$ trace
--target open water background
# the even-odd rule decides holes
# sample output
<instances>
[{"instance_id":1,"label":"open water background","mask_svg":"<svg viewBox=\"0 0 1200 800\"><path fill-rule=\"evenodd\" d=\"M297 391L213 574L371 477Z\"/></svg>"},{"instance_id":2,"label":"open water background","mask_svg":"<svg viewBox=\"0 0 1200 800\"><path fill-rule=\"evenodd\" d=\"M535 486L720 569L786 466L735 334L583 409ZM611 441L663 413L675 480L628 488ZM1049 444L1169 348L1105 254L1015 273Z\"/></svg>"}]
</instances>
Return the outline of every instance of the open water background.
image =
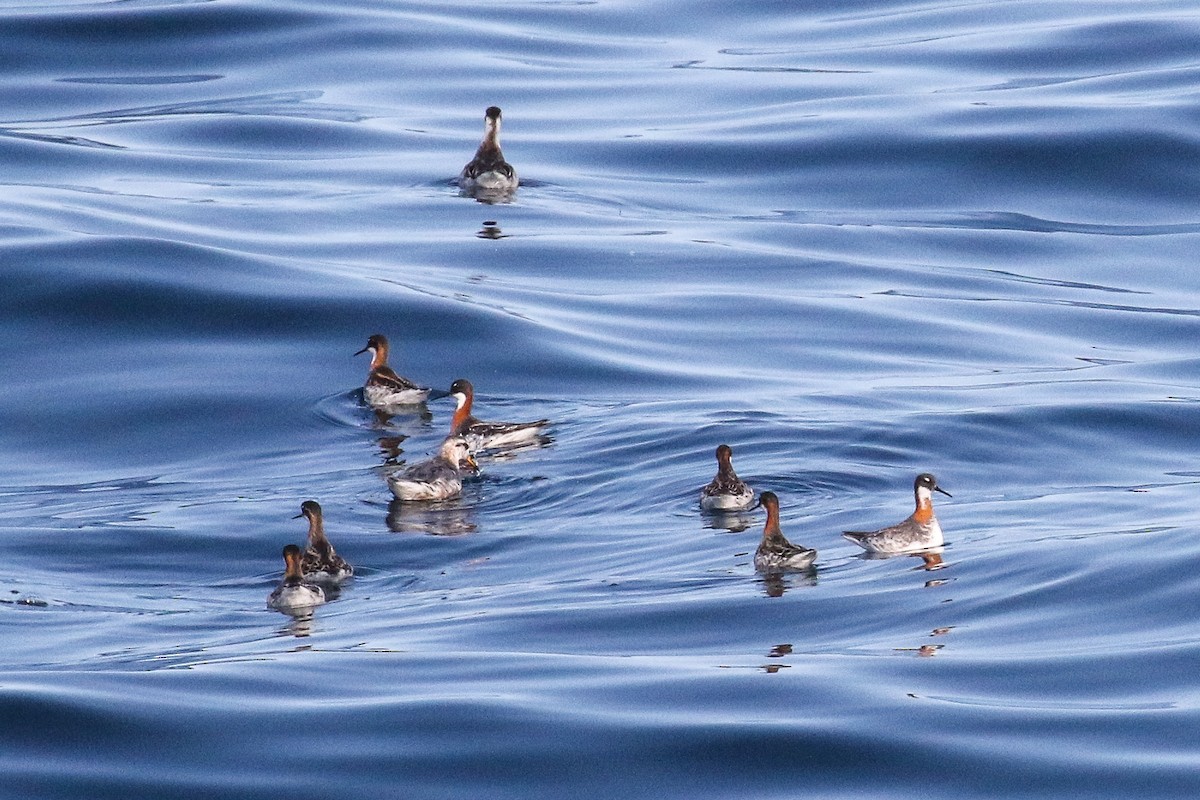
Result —
<instances>
[{"instance_id":1,"label":"open water background","mask_svg":"<svg viewBox=\"0 0 1200 800\"><path fill-rule=\"evenodd\" d=\"M1200 440L1200 8L1183 0L924 2L338 2L4 2L0 19L0 796L13 798L582 797L794 798L1183 797L1200 793ZM391 336L398 371L438 389L470 377L484 419L554 419L552 445L488 463L462 499L431 510L390 507L382 471L431 453L447 428L452 403L438 397L423 412L379 419L358 403L366 357L351 358L374 331ZM719 442L732 444L742 477L781 496L785 534L820 551L816 575L764 580L751 567L762 512L715 520L695 508ZM321 501L331 539L360 572L339 598L299 621L264 608L286 542L302 542L301 500ZM937 506L949 543L937 572L910 558L866 560L838 532L896 522L910 512L912 476L927 469L954 495ZM505 109L504 151L526 180L511 204L481 205L449 184L476 147L489 104Z\"/></svg>"}]
</instances>

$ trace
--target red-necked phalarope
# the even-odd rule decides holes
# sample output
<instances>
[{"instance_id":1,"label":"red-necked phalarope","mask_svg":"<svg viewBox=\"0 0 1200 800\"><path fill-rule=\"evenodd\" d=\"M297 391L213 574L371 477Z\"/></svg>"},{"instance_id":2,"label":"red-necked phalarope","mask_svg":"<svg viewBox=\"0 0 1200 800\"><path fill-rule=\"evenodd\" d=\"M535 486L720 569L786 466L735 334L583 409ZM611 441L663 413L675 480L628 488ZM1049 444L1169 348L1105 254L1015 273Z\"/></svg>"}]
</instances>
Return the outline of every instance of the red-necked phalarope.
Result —
<instances>
[{"instance_id":1,"label":"red-necked phalarope","mask_svg":"<svg viewBox=\"0 0 1200 800\"><path fill-rule=\"evenodd\" d=\"M302 554L300 548L293 544L289 544L282 550L285 563L285 575L280 583L268 598L267 605L272 608L284 611L292 611L322 604L326 600L324 590L316 584L305 582L302 573Z\"/></svg>"},{"instance_id":2,"label":"red-necked phalarope","mask_svg":"<svg viewBox=\"0 0 1200 800\"><path fill-rule=\"evenodd\" d=\"M779 509L778 498L773 492L765 491L760 494L760 503L767 513L767 517L762 538L754 557L755 568L762 572L801 571L811 568L818 551L790 543L781 532L779 521Z\"/></svg>"},{"instance_id":3,"label":"red-necked phalarope","mask_svg":"<svg viewBox=\"0 0 1200 800\"><path fill-rule=\"evenodd\" d=\"M466 441L460 436L450 436L442 444L438 455L428 460L409 467L400 474L389 476L387 480L390 489L397 499L405 501L447 500L458 496L462 489L462 476L464 469L473 471L477 468Z\"/></svg>"},{"instance_id":4,"label":"red-necked phalarope","mask_svg":"<svg viewBox=\"0 0 1200 800\"><path fill-rule=\"evenodd\" d=\"M949 497L949 493L938 486L935 476L927 472L917 476L914 482L914 490L916 509L911 516L899 524L870 532L845 531L842 535L850 541L861 546L870 552L890 554L925 550L943 545L943 534L939 523L935 516L932 501L932 492L937 491Z\"/></svg>"},{"instance_id":5,"label":"red-necked phalarope","mask_svg":"<svg viewBox=\"0 0 1200 800\"><path fill-rule=\"evenodd\" d=\"M324 533L322 508L317 502L309 500L302 503L301 513L294 518L306 517L309 525L307 544L302 561L302 572L305 579L316 582L337 584L349 579L353 574L353 568L342 556L338 555Z\"/></svg>"},{"instance_id":6,"label":"red-necked phalarope","mask_svg":"<svg viewBox=\"0 0 1200 800\"><path fill-rule=\"evenodd\" d=\"M369 374L363 388L364 398L369 405L375 408L385 409L390 407L415 404L423 402L429 397L430 388L422 387L399 375L388 366L389 344L387 338L380 334L370 336L366 346L354 354L356 356L365 352L370 352L372 357Z\"/></svg>"},{"instance_id":7,"label":"red-necked phalarope","mask_svg":"<svg viewBox=\"0 0 1200 800\"><path fill-rule=\"evenodd\" d=\"M495 448L515 447L538 442L542 435L541 429L549 423L546 419L521 423L491 423L481 421L472 416L473 397L474 393L472 384L467 379L457 379L451 384L450 393L458 403L451 422L451 436L460 436L466 439L472 450Z\"/></svg>"},{"instance_id":8,"label":"red-necked phalarope","mask_svg":"<svg viewBox=\"0 0 1200 800\"><path fill-rule=\"evenodd\" d=\"M461 171L458 181L460 188L467 191L482 190L494 192L511 191L518 187L519 179L513 167L504 160L499 141L501 125L501 108L493 106L486 109L485 116L485 133L474 157Z\"/></svg>"},{"instance_id":9,"label":"red-necked phalarope","mask_svg":"<svg viewBox=\"0 0 1200 800\"><path fill-rule=\"evenodd\" d=\"M744 510L753 502L753 490L737 476L732 465L732 450L727 444L720 444L716 450L716 458L718 465L717 474L709 484L702 488L700 495L700 507L705 510L727 511Z\"/></svg>"}]
</instances>

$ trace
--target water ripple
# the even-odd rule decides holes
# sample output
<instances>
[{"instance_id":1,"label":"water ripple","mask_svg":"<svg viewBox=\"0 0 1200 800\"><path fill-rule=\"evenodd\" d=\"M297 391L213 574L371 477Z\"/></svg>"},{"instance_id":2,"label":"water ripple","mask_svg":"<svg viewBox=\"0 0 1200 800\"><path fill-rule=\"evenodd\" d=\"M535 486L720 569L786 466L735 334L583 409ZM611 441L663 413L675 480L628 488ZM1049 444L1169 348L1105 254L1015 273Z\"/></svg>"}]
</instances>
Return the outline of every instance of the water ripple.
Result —
<instances>
[{"instance_id":1,"label":"water ripple","mask_svg":"<svg viewBox=\"0 0 1200 800\"><path fill-rule=\"evenodd\" d=\"M4 635L0 763L9 793L23 797L293 797L338 776L338 791L367 798L479 793L528 798L562 794L744 798L786 795L977 798L1000 796L1188 797L1197 793L1194 697L1200 365L1195 351L1198 19L1189 3L852 2L848 4L352 3L135 1L22 6L1 11L0 244L2 252L0 462L0 628ZM489 420L551 419L546 445L487 457L458 501L416 505L393 501L384 474L434 451L451 426L450 382L462 376L477 385L475 414ZM719 443L731 444L740 476L779 495L784 534L820 552L809 574L762 576L753 567L763 514L703 515L696 505ZM328 603L294 619L266 608L285 544L305 541L299 503L319 500L329 536L357 573ZM895 523L913 511L913 477L931 470L954 496L936 500L947 543L939 559L866 557L840 531ZM476 149L490 104L504 107L504 151L523 177L510 202L480 205L452 179ZM392 338L391 365L437 392L412 413L376 414L361 403L363 341L377 331Z\"/></svg>"}]
</instances>

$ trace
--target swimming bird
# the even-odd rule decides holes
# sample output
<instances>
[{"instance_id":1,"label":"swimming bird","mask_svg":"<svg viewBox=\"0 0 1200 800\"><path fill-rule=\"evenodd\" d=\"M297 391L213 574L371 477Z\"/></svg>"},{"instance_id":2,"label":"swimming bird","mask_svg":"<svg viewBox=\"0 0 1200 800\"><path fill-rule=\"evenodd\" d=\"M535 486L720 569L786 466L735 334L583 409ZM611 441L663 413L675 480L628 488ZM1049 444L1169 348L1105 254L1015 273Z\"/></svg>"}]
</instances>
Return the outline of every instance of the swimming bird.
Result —
<instances>
[{"instance_id":1,"label":"swimming bird","mask_svg":"<svg viewBox=\"0 0 1200 800\"><path fill-rule=\"evenodd\" d=\"M451 436L460 436L465 438L473 451L482 449L512 447L535 443L541 440L542 434L541 429L549 423L546 419L520 423L492 423L480 421L472 415L474 389L470 381L461 378L454 381L450 388L450 394L455 398L457 406L451 421Z\"/></svg>"},{"instance_id":2,"label":"swimming bird","mask_svg":"<svg viewBox=\"0 0 1200 800\"><path fill-rule=\"evenodd\" d=\"M283 611L294 611L319 605L325 602L325 593L321 587L313 583L305 582L302 572L302 554L300 548L293 544L289 544L282 550L285 563L285 574L280 583L269 596L267 602L268 607Z\"/></svg>"},{"instance_id":3,"label":"swimming bird","mask_svg":"<svg viewBox=\"0 0 1200 800\"><path fill-rule=\"evenodd\" d=\"M870 552L886 554L919 551L941 546L943 542L943 534L933 509L932 492L937 491L949 497L952 496L939 486L934 475L922 472L914 480L915 512L901 523L872 532L846 531L842 533L845 538Z\"/></svg>"},{"instance_id":4,"label":"swimming bird","mask_svg":"<svg viewBox=\"0 0 1200 800\"><path fill-rule=\"evenodd\" d=\"M372 358L368 376L363 388L364 397L368 404L374 408L385 409L396 406L417 404L425 401L430 393L430 389L419 385L399 375L388 365L389 347L388 339L382 333L370 336L365 347L355 353L355 356L365 352L370 352Z\"/></svg>"},{"instance_id":5,"label":"swimming bird","mask_svg":"<svg viewBox=\"0 0 1200 800\"><path fill-rule=\"evenodd\" d=\"M717 474L710 483L703 487L700 494L700 505L703 510L727 511L744 510L753 502L753 490L738 477L732 466L732 450L727 444L720 444L716 450L716 458L718 466Z\"/></svg>"},{"instance_id":6,"label":"swimming bird","mask_svg":"<svg viewBox=\"0 0 1200 800\"><path fill-rule=\"evenodd\" d=\"M495 192L504 192L516 189L519 183L517 174L513 167L505 161L499 142L499 136L501 128L501 108L492 106L485 110L485 130L483 138L473 159L462 169L458 181L460 188L466 191L481 190Z\"/></svg>"},{"instance_id":7,"label":"swimming bird","mask_svg":"<svg viewBox=\"0 0 1200 800\"><path fill-rule=\"evenodd\" d=\"M754 558L755 568L762 572L801 571L810 569L817 555L816 550L793 544L786 539L782 533L779 522L779 505L777 496L773 492L765 491L760 494L760 503L767 513L762 540L757 548Z\"/></svg>"},{"instance_id":8,"label":"swimming bird","mask_svg":"<svg viewBox=\"0 0 1200 800\"><path fill-rule=\"evenodd\" d=\"M322 508L316 501L308 500L301 504L301 513L294 518L306 517L309 524L307 543L302 560L302 575L307 580L322 583L338 584L353 576L353 567L341 556L337 554L324 532Z\"/></svg>"},{"instance_id":9,"label":"swimming bird","mask_svg":"<svg viewBox=\"0 0 1200 800\"><path fill-rule=\"evenodd\" d=\"M471 455L466 440L459 436L449 436L442 444L437 456L408 468L401 473L387 477L388 485L395 497L401 501L446 500L459 496L462 489L462 474L464 469L475 470L477 466Z\"/></svg>"}]
</instances>

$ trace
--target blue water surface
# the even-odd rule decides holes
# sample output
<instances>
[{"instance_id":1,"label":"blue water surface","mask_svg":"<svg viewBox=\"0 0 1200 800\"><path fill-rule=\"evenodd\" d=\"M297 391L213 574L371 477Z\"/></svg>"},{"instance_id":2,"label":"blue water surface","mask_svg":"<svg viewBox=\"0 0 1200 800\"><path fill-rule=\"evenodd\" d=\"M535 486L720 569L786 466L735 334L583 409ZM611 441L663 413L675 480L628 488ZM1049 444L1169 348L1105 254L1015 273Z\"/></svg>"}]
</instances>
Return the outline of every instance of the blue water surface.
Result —
<instances>
[{"instance_id":1,"label":"blue water surface","mask_svg":"<svg viewBox=\"0 0 1200 800\"><path fill-rule=\"evenodd\" d=\"M1200 536L1200 271L1200 8L1181 0L739 2L136 1L7 3L0 10L0 414L0 790L2 798L585 797L790 798L1187 797L1200 793ZM549 444L487 459L460 499L432 506L392 503L383 476L436 450L454 407L445 390L459 376L473 381L480 418L553 420ZM763 577L752 566L763 512L705 517L696 504L723 441L746 480L781 497L784 534L820 551L815 573ZM329 536L358 573L338 597L304 619L266 609L285 544L304 540L303 499L323 504ZM839 532L896 523L911 511L913 476L925 470L954 496L937 500L948 543L941 563L866 557ZM507 202L479 202L453 185L494 103L504 109L503 145L524 183ZM386 416L361 404L366 356L353 357L373 332L391 337L395 369L437 391L427 405Z\"/></svg>"}]
</instances>

